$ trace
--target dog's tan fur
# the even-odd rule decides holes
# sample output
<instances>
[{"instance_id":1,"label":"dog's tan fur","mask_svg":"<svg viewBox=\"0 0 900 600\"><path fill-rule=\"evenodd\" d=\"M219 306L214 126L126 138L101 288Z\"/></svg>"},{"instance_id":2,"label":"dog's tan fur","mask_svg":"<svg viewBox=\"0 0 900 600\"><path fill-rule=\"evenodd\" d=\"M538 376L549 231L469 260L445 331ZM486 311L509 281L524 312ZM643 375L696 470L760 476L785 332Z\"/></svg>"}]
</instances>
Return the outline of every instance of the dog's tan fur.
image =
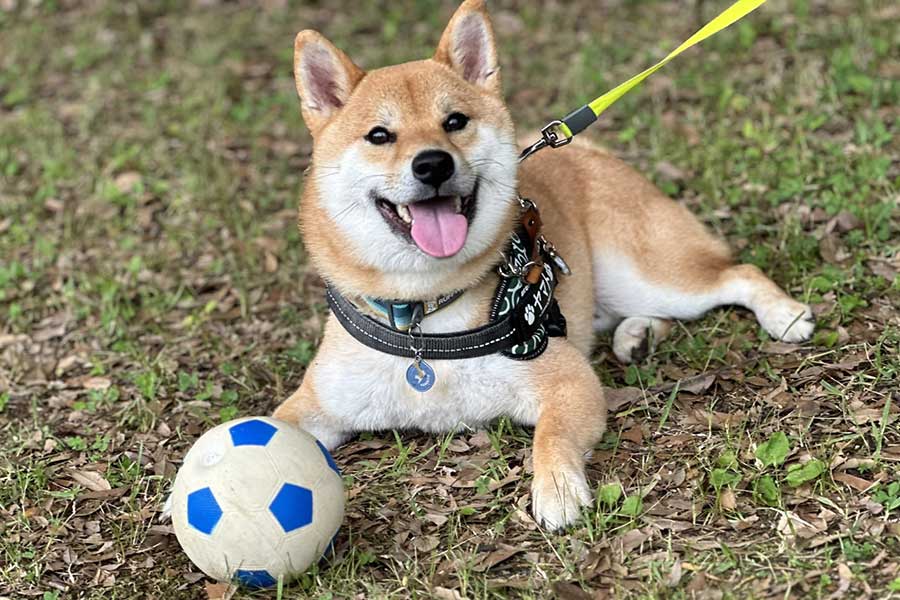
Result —
<instances>
[{"instance_id":1,"label":"dog's tan fur","mask_svg":"<svg viewBox=\"0 0 900 600\"><path fill-rule=\"evenodd\" d=\"M533 509L538 520L553 527L571 523L591 497L582 462L605 431L606 409L601 386L588 360L596 330L616 326L613 348L620 360L629 361L651 331L656 341L668 332L671 318L694 318L718 304L738 304L751 308L771 334L792 341L808 338L812 330L809 308L790 299L755 267L732 264L727 247L709 234L685 208L667 198L631 168L604 151L576 142L563 149L547 150L522 164L518 172L518 189L540 205L546 236L554 242L575 273L560 283L556 294L569 325L568 339L553 338L542 357L521 363L501 358L435 362L438 384L425 395L407 389L401 375L409 361L382 355L357 343L332 317L326 326L323 342L299 389L276 410L275 417L300 424L334 447L357 429L413 426L432 431L453 427L454 403L458 403L458 425L478 425L504 413L535 427ZM482 0L466 0L443 34L434 58L364 73L317 32L301 31L295 42L295 73L305 119L315 139L313 162L301 203L301 227L312 262L319 271L348 297L424 299L466 288L464 298L422 323L426 331L451 331L484 324L497 279L495 265L518 216L512 185L503 204L495 207L499 225L473 242L482 245L462 260L409 258L410 268L398 271L391 261L375 262L364 252L368 231L341 232L341 214L335 215L322 188L333 169L345 172L348 153L388 174L402 173L417 152L430 148L449 149L463 161L479 144L476 131L494 131L501 149L514 141L512 122L500 94L500 76L489 17ZM361 142L370 128L388 118L398 137L390 150ZM477 125L449 135L440 126L449 110L466 112ZM490 393L461 385L483 375ZM479 48L467 55L467 43Z\"/></svg>"}]
</instances>

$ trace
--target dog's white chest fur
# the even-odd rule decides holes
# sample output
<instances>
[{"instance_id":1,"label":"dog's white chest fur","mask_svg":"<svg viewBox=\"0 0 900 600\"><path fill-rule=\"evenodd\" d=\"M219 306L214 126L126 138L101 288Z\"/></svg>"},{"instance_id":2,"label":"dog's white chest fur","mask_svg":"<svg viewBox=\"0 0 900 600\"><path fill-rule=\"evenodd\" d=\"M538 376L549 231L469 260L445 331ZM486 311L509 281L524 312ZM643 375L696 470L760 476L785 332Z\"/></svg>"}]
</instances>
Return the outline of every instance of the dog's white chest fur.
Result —
<instances>
[{"instance_id":1,"label":"dog's white chest fur","mask_svg":"<svg viewBox=\"0 0 900 600\"><path fill-rule=\"evenodd\" d=\"M428 361L436 374L434 386L427 392L416 392L406 381L406 373L413 359L385 354L348 339L334 347L337 351L328 353L328 361L316 365L314 382L319 401L328 413L338 416L356 430L370 430L418 428L434 432L450 431L463 427L478 427L501 415L506 415L521 423L534 423L537 418L537 403L529 388L529 376L525 363L496 354L470 359ZM421 327L425 333L460 331L471 327L471 316L478 308L474 300L466 294L449 306L425 319Z\"/></svg>"}]
</instances>

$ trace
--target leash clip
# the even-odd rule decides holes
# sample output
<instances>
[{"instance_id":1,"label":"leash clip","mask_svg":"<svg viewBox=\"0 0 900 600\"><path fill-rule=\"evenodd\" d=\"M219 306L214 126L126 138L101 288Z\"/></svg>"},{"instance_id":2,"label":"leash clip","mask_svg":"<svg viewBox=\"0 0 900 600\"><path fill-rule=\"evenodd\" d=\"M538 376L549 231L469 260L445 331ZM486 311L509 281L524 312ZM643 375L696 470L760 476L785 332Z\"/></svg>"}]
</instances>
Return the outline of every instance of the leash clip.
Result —
<instances>
[{"instance_id":1,"label":"leash clip","mask_svg":"<svg viewBox=\"0 0 900 600\"><path fill-rule=\"evenodd\" d=\"M574 136L566 135L561 128L564 124L563 121L557 119L550 122L541 130L541 135L547 146L554 148L556 148L567 145L571 142Z\"/></svg>"},{"instance_id":2,"label":"leash clip","mask_svg":"<svg viewBox=\"0 0 900 600\"><path fill-rule=\"evenodd\" d=\"M519 159L520 163L533 154L547 146L547 142L542 138L527 148L521 153Z\"/></svg>"},{"instance_id":3,"label":"leash clip","mask_svg":"<svg viewBox=\"0 0 900 600\"><path fill-rule=\"evenodd\" d=\"M546 147L557 148L564 146L570 143L574 136L566 134L561 128L566 126L562 121L557 119L552 121L541 129L541 138L522 152L519 158L519 162L523 161L540 150Z\"/></svg>"}]
</instances>

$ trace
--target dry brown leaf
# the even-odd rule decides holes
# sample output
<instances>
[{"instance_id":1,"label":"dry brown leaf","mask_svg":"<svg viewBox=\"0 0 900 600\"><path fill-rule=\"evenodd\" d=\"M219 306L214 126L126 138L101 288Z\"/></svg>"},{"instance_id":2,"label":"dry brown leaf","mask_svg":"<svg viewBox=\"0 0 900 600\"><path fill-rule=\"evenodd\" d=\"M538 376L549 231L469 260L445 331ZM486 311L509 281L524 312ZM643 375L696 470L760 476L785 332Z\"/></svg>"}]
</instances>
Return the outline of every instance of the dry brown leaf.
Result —
<instances>
[{"instance_id":1,"label":"dry brown leaf","mask_svg":"<svg viewBox=\"0 0 900 600\"><path fill-rule=\"evenodd\" d=\"M575 584L568 582L558 581L553 583L552 587L555 597L561 600L593 600L590 594L585 591Z\"/></svg>"},{"instance_id":2,"label":"dry brown leaf","mask_svg":"<svg viewBox=\"0 0 900 600\"><path fill-rule=\"evenodd\" d=\"M674 588L678 586L681 580L683 572L682 568L682 564L680 560L676 560L674 563L666 580L666 585L671 588Z\"/></svg>"},{"instance_id":3,"label":"dry brown leaf","mask_svg":"<svg viewBox=\"0 0 900 600\"><path fill-rule=\"evenodd\" d=\"M0 334L0 349L14 344L23 343L29 340L29 336L22 334Z\"/></svg>"},{"instance_id":4,"label":"dry brown leaf","mask_svg":"<svg viewBox=\"0 0 900 600\"><path fill-rule=\"evenodd\" d=\"M482 560L474 569L476 572L484 572L505 561L519 553L523 552L525 549L504 545L486 555Z\"/></svg>"},{"instance_id":5,"label":"dry brown leaf","mask_svg":"<svg viewBox=\"0 0 900 600\"><path fill-rule=\"evenodd\" d=\"M852 413L851 416L855 424L860 425L867 423L880 421L883 413L883 409L866 407L864 408L851 409ZM889 415L888 422L893 420Z\"/></svg>"},{"instance_id":6,"label":"dry brown leaf","mask_svg":"<svg viewBox=\"0 0 900 600\"><path fill-rule=\"evenodd\" d=\"M684 424L689 425L701 426L705 428L711 427L715 429L719 428L730 427L738 424L746 418L745 414L741 412L733 413L728 413L713 411L708 411L701 409L694 409L685 414L682 420Z\"/></svg>"},{"instance_id":7,"label":"dry brown leaf","mask_svg":"<svg viewBox=\"0 0 900 600\"><path fill-rule=\"evenodd\" d=\"M872 260L867 263L870 269L874 274L882 277L891 283L897 275L897 271L889 262L877 260Z\"/></svg>"},{"instance_id":8,"label":"dry brown leaf","mask_svg":"<svg viewBox=\"0 0 900 600\"><path fill-rule=\"evenodd\" d=\"M492 492L509 484L520 480L521 478L520 471L521 473L521 467L513 467L505 477L501 480L492 480L488 485L488 491Z\"/></svg>"},{"instance_id":9,"label":"dry brown leaf","mask_svg":"<svg viewBox=\"0 0 900 600\"><path fill-rule=\"evenodd\" d=\"M837 235L825 235L819 242L819 254L825 262L833 264L839 263L847 257L847 253L841 244Z\"/></svg>"},{"instance_id":10,"label":"dry brown leaf","mask_svg":"<svg viewBox=\"0 0 900 600\"><path fill-rule=\"evenodd\" d=\"M581 573L584 581L589 581L604 572L609 570L612 564L610 555L608 551L599 552L592 550L587 553L581 567Z\"/></svg>"},{"instance_id":11,"label":"dry brown leaf","mask_svg":"<svg viewBox=\"0 0 900 600\"><path fill-rule=\"evenodd\" d=\"M141 181L142 177L140 173L132 171L122 173L115 178L113 182L116 190L123 194L131 192L134 188Z\"/></svg>"},{"instance_id":12,"label":"dry brown leaf","mask_svg":"<svg viewBox=\"0 0 900 600\"><path fill-rule=\"evenodd\" d=\"M617 411L627 405L633 404L643 397L643 391L638 388L632 387L625 387L621 388L604 388L604 393L607 403L607 407L609 411L613 412Z\"/></svg>"},{"instance_id":13,"label":"dry brown leaf","mask_svg":"<svg viewBox=\"0 0 900 600\"><path fill-rule=\"evenodd\" d=\"M90 377L82 382L82 388L90 390L105 390L110 388L112 384L110 379L103 377Z\"/></svg>"},{"instance_id":14,"label":"dry brown leaf","mask_svg":"<svg viewBox=\"0 0 900 600\"><path fill-rule=\"evenodd\" d=\"M697 571L686 587L686 591L693 593L702 592L707 589L707 583L705 573L704 571Z\"/></svg>"},{"instance_id":15,"label":"dry brown leaf","mask_svg":"<svg viewBox=\"0 0 900 600\"><path fill-rule=\"evenodd\" d=\"M853 214L845 210L843 210L830 220L826 226L826 232L836 231L842 233L850 231L862 227L863 224L861 220Z\"/></svg>"},{"instance_id":16,"label":"dry brown leaf","mask_svg":"<svg viewBox=\"0 0 900 600\"><path fill-rule=\"evenodd\" d=\"M66 331L66 323L62 321L62 323L50 325L35 331L32 335L32 340L36 342L43 342L59 338L65 335Z\"/></svg>"},{"instance_id":17,"label":"dry brown leaf","mask_svg":"<svg viewBox=\"0 0 900 600\"><path fill-rule=\"evenodd\" d=\"M761 349L763 353L770 354L781 355L790 354L796 352L800 347L796 344L790 344L785 342L773 341L769 341L762 345Z\"/></svg>"},{"instance_id":18,"label":"dry brown leaf","mask_svg":"<svg viewBox=\"0 0 900 600\"><path fill-rule=\"evenodd\" d=\"M850 586L853 578L852 570L844 563L838 563L838 567L839 585L836 594L839 596L844 595Z\"/></svg>"},{"instance_id":19,"label":"dry brown leaf","mask_svg":"<svg viewBox=\"0 0 900 600\"><path fill-rule=\"evenodd\" d=\"M736 498L734 493L731 489L723 489L720 495L720 504L723 510L732 511L736 509Z\"/></svg>"},{"instance_id":20,"label":"dry brown leaf","mask_svg":"<svg viewBox=\"0 0 900 600\"><path fill-rule=\"evenodd\" d=\"M778 532L790 538L796 536L804 539L808 539L816 536L827 530L827 522L822 518L815 516L808 516L805 518L791 511L786 511L781 517L776 528Z\"/></svg>"},{"instance_id":21,"label":"dry brown leaf","mask_svg":"<svg viewBox=\"0 0 900 600\"><path fill-rule=\"evenodd\" d=\"M446 523L448 521L448 517L440 514L432 513L427 513L424 518L425 520L430 522L439 527Z\"/></svg>"},{"instance_id":22,"label":"dry brown leaf","mask_svg":"<svg viewBox=\"0 0 900 600\"><path fill-rule=\"evenodd\" d=\"M491 440L486 430L480 430L468 438L468 443L473 446L481 448L491 446Z\"/></svg>"},{"instance_id":23,"label":"dry brown leaf","mask_svg":"<svg viewBox=\"0 0 900 600\"><path fill-rule=\"evenodd\" d=\"M763 398L766 403L771 402L775 399L781 397L787 390L787 383L785 379L782 379L778 387L768 392Z\"/></svg>"},{"instance_id":24,"label":"dry brown leaf","mask_svg":"<svg viewBox=\"0 0 900 600\"><path fill-rule=\"evenodd\" d=\"M48 198L44 203L44 207L49 211L55 213L59 213L63 211L65 207L63 202L56 198Z\"/></svg>"},{"instance_id":25,"label":"dry brown leaf","mask_svg":"<svg viewBox=\"0 0 900 600\"><path fill-rule=\"evenodd\" d=\"M710 388L716 380L716 376L713 373L689 378L683 381L679 385L679 391L689 392L695 394L700 394Z\"/></svg>"},{"instance_id":26,"label":"dry brown leaf","mask_svg":"<svg viewBox=\"0 0 900 600\"><path fill-rule=\"evenodd\" d=\"M695 436L686 433L684 434L676 434L662 437L657 440L658 444L663 447L670 446L679 446L695 442Z\"/></svg>"},{"instance_id":27,"label":"dry brown leaf","mask_svg":"<svg viewBox=\"0 0 900 600\"><path fill-rule=\"evenodd\" d=\"M861 468L870 470L875 468L879 464L873 459L852 457L841 461L837 464L832 464L832 468L842 471ZM884 449L889 450L889 446Z\"/></svg>"},{"instance_id":28,"label":"dry brown leaf","mask_svg":"<svg viewBox=\"0 0 900 600\"><path fill-rule=\"evenodd\" d=\"M620 437L625 440L629 441L636 444L640 444L643 440L643 432L640 425L635 425L622 433Z\"/></svg>"},{"instance_id":29,"label":"dry brown leaf","mask_svg":"<svg viewBox=\"0 0 900 600\"><path fill-rule=\"evenodd\" d=\"M463 440L459 438L453 438L447 447L450 451L458 453L464 453L470 451L470 446Z\"/></svg>"},{"instance_id":30,"label":"dry brown leaf","mask_svg":"<svg viewBox=\"0 0 900 600\"><path fill-rule=\"evenodd\" d=\"M464 600L464 597L456 590L443 587L436 587L432 589L432 593L434 597L440 600Z\"/></svg>"},{"instance_id":31,"label":"dry brown leaf","mask_svg":"<svg viewBox=\"0 0 900 600\"><path fill-rule=\"evenodd\" d=\"M869 489L875 484L869 481L845 472L836 472L832 474L833 479L849 486L852 488L863 492Z\"/></svg>"},{"instance_id":32,"label":"dry brown leaf","mask_svg":"<svg viewBox=\"0 0 900 600\"><path fill-rule=\"evenodd\" d=\"M101 474L95 471L85 470L72 470L70 473L71 478L78 484L85 488L94 492L101 492L111 490L111 485Z\"/></svg>"},{"instance_id":33,"label":"dry brown leaf","mask_svg":"<svg viewBox=\"0 0 900 600\"><path fill-rule=\"evenodd\" d=\"M662 531L680 532L692 529L694 525L688 521L682 521L663 518L656 518L651 521L650 525Z\"/></svg>"},{"instance_id":34,"label":"dry brown leaf","mask_svg":"<svg viewBox=\"0 0 900 600\"><path fill-rule=\"evenodd\" d=\"M61 376L71 369L81 361L80 357L76 355L69 355L59 360L55 369L56 376Z\"/></svg>"},{"instance_id":35,"label":"dry brown leaf","mask_svg":"<svg viewBox=\"0 0 900 600\"><path fill-rule=\"evenodd\" d=\"M267 273L274 273L278 270L279 264L277 256L273 252L266 251L264 254L264 268Z\"/></svg>"},{"instance_id":36,"label":"dry brown leaf","mask_svg":"<svg viewBox=\"0 0 900 600\"><path fill-rule=\"evenodd\" d=\"M621 536L620 540L622 544L623 550L627 553L643 544L650 536L639 529L632 529Z\"/></svg>"},{"instance_id":37,"label":"dry brown leaf","mask_svg":"<svg viewBox=\"0 0 900 600\"><path fill-rule=\"evenodd\" d=\"M752 527L759 521L759 517L756 515L752 515L745 518L733 521L730 521L731 526L738 531L742 531L748 529Z\"/></svg>"},{"instance_id":38,"label":"dry brown leaf","mask_svg":"<svg viewBox=\"0 0 900 600\"><path fill-rule=\"evenodd\" d=\"M417 536L414 541L415 548L421 552L429 553L440 545L440 540L437 536L431 535L427 535L425 536Z\"/></svg>"},{"instance_id":39,"label":"dry brown leaf","mask_svg":"<svg viewBox=\"0 0 900 600\"><path fill-rule=\"evenodd\" d=\"M667 161L661 161L656 164L656 172L664 179L671 181L683 181L686 177L685 171L679 168Z\"/></svg>"},{"instance_id":40,"label":"dry brown leaf","mask_svg":"<svg viewBox=\"0 0 900 600\"><path fill-rule=\"evenodd\" d=\"M237 590L237 587L233 585L224 583L206 583L205 588L208 600L230 600Z\"/></svg>"}]
</instances>

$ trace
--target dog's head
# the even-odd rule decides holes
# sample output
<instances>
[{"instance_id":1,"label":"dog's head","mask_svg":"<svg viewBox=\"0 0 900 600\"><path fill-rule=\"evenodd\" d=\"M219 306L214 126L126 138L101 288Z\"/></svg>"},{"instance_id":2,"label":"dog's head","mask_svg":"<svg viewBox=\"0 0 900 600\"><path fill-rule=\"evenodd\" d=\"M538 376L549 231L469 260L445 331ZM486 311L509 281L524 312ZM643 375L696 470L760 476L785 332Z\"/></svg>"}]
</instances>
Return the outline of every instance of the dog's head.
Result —
<instances>
[{"instance_id":1,"label":"dog's head","mask_svg":"<svg viewBox=\"0 0 900 600\"><path fill-rule=\"evenodd\" d=\"M517 156L513 124L502 98L499 68L491 23L482 0L466 0L452 18L433 58L364 72L319 33L305 30L296 36L294 71L303 115L314 139L313 161L301 206L301 222L306 243L315 265L328 278L346 291L386 297L421 298L471 285L488 270L511 229L514 217Z\"/></svg>"}]
</instances>

